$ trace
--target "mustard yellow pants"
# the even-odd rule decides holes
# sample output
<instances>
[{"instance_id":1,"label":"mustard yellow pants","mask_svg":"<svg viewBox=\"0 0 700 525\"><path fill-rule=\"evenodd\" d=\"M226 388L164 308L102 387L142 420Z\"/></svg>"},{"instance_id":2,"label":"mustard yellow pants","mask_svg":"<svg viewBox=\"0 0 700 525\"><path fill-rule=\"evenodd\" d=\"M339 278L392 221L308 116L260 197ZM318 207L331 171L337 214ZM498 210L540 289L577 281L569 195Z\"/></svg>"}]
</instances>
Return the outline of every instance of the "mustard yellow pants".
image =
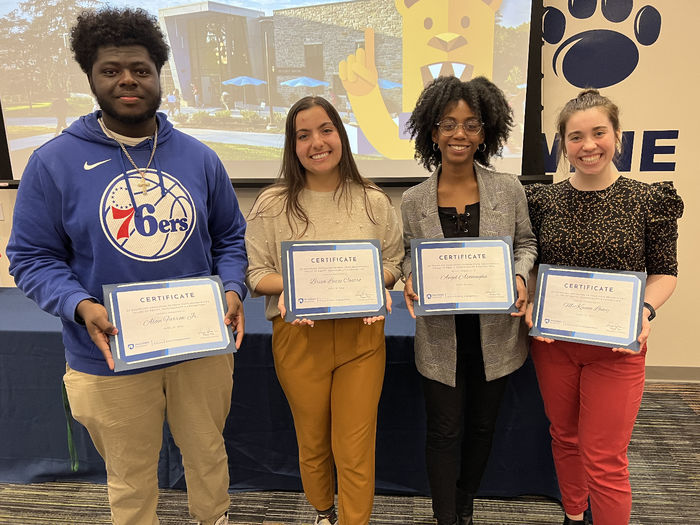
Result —
<instances>
[{"instance_id":1,"label":"mustard yellow pants","mask_svg":"<svg viewBox=\"0 0 700 525\"><path fill-rule=\"evenodd\" d=\"M338 491L338 513L340 525L368 525L371 514L374 494L377 409L383 382L385 363L384 321L365 326L361 318L316 321L314 327L290 325L277 316L273 321L273 350L276 373L287 398L293 415L298 444L300 469L305 495L316 510L325 510L333 505L335 492L334 465L337 471Z\"/></svg>"},{"instance_id":2,"label":"mustard yellow pants","mask_svg":"<svg viewBox=\"0 0 700 525\"><path fill-rule=\"evenodd\" d=\"M159 521L156 514L158 494L157 468L162 442L163 421L166 416L170 429L182 455L188 492L189 511L192 517L206 525L213 524L230 506L228 464L222 432L230 407L233 382L233 355L227 354L183 362L166 368L125 376L99 376L87 374L67 368L64 380L74 418L86 427L96 448L106 463L108 492L113 525L157 525Z\"/></svg>"}]
</instances>

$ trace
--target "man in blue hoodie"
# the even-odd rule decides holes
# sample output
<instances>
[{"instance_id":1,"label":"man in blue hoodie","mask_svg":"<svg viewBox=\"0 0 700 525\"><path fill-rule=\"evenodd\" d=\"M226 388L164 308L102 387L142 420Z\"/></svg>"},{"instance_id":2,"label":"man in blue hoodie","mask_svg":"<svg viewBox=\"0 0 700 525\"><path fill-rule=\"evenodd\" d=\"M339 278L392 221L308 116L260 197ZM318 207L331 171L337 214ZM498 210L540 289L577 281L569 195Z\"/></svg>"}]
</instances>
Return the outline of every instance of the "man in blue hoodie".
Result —
<instances>
[{"instance_id":1,"label":"man in blue hoodie","mask_svg":"<svg viewBox=\"0 0 700 525\"><path fill-rule=\"evenodd\" d=\"M240 346L244 330L243 300L246 292L244 280L247 263L244 243L245 223L228 176L215 153L196 140L174 129L162 113L156 113L161 100L160 71L168 56L168 47L154 17L139 9L108 9L80 14L70 36L74 53L102 110L80 118L64 132L35 151L23 175L15 207L14 225L7 251L17 285L44 310L61 318L67 366L64 380L74 417L85 425L105 462L113 524L122 525L157 525L157 467L165 416L183 456L191 516L201 524L226 524L229 504L227 459L222 433L231 402L233 359L231 354L200 358L169 365L115 374L107 336L117 334L103 306L102 285L218 274L223 282L228 309L225 321L236 335L236 347Z\"/></svg>"}]
</instances>

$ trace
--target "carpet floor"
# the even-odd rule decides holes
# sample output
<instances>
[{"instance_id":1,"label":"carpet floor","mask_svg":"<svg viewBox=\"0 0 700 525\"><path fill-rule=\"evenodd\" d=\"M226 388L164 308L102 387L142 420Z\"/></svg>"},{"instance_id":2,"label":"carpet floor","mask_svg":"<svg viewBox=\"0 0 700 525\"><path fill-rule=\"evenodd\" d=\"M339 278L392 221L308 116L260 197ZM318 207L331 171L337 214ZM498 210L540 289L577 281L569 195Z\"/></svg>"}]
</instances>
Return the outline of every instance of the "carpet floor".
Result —
<instances>
[{"instance_id":1,"label":"carpet floor","mask_svg":"<svg viewBox=\"0 0 700 525\"><path fill-rule=\"evenodd\" d=\"M648 382L629 450L633 503L631 525L700 525L700 383L660 383ZM0 484L0 524L25 525L41 524L80 525L110 524L110 518L105 485L75 482L54 482L27 485ZM231 525L312 525L315 515L301 493L271 492L233 493L230 517ZM564 517L558 501L535 496L524 496L510 499L480 498L475 503L475 525L559 525ZM430 525L434 524L429 497L380 496L376 497L371 525ZM189 525L186 494L182 491L161 490L158 512L162 525Z\"/></svg>"}]
</instances>

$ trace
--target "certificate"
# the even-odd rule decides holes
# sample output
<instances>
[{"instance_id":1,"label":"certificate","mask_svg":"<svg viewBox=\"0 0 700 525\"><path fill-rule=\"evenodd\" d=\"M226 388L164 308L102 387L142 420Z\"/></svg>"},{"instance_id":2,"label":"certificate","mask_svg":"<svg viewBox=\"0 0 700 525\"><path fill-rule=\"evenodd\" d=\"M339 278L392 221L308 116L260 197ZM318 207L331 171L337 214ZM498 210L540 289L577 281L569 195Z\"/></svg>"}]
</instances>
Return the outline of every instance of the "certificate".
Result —
<instances>
[{"instance_id":1,"label":"certificate","mask_svg":"<svg viewBox=\"0 0 700 525\"><path fill-rule=\"evenodd\" d=\"M114 360L116 372L152 366L199 357L234 352L235 347L230 338L230 329L224 322L226 308L222 284L218 276L108 285L103 286L105 304L110 320L118 329L118 334L110 337L110 346Z\"/></svg>"},{"instance_id":2,"label":"certificate","mask_svg":"<svg viewBox=\"0 0 700 525\"><path fill-rule=\"evenodd\" d=\"M419 239L411 240L413 286L419 300L413 302L416 315L437 315L467 313L508 313L517 311L515 304L517 297L515 282L512 243L511 237L488 238Z\"/></svg>"},{"instance_id":3,"label":"certificate","mask_svg":"<svg viewBox=\"0 0 700 525\"><path fill-rule=\"evenodd\" d=\"M386 313L382 261L379 240L353 240L351 241L285 241L281 242L284 292L284 302L287 312L284 320L291 321L300 318L314 319L380 316Z\"/></svg>"},{"instance_id":4,"label":"certificate","mask_svg":"<svg viewBox=\"0 0 700 525\"><path fill-rule=\"evenodd\" d=\"M533 309L533 326L528 334L554 339L608 347L620 347L637 351L641 348L637 338L641 332L644 291L646 282L646 274L639 272L606 270L556 266L541 264L538 272L535 299Z\"/></svg>"}]
</instances>

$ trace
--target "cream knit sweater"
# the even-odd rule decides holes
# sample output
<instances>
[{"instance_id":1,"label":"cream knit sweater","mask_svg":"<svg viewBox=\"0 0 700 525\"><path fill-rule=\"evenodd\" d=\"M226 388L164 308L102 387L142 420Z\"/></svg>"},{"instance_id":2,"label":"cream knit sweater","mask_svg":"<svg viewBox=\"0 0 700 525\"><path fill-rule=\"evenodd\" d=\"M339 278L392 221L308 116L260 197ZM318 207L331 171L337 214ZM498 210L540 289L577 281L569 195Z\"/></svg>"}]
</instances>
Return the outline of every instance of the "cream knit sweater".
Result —
<instances>
[{"instance_id":1,"label":"cream knit sweater","mask_svg":"<svg viewBox=\"0 0 700 525\"><path fill-rule=\"evenodd\" d=\"M377 239L381 244L383 268L398 280L401 274L400 265L404 252L401 231L395 208L384 193L373 189L367 189L368 201L374 223L366 211L365 199L361 186L352 183L348 200L344 195L334 197L334 192L318 192L304 189L300 195L300 203L308 215L310 223L308 228L303 234L303 224L292 221L296 226L293 233L284 211L284 196L279 195L275 189L265 189L256 202L248 217L248 224L245 239L249 262L246 283L253 297L261 295L255 293L256 286L264 276L273 273L282 274L281 241L292 240L332 240ZM266 318L271 319L280 314L277 306L279 295L266 297Z\"/></svg>"}]
</instances>

